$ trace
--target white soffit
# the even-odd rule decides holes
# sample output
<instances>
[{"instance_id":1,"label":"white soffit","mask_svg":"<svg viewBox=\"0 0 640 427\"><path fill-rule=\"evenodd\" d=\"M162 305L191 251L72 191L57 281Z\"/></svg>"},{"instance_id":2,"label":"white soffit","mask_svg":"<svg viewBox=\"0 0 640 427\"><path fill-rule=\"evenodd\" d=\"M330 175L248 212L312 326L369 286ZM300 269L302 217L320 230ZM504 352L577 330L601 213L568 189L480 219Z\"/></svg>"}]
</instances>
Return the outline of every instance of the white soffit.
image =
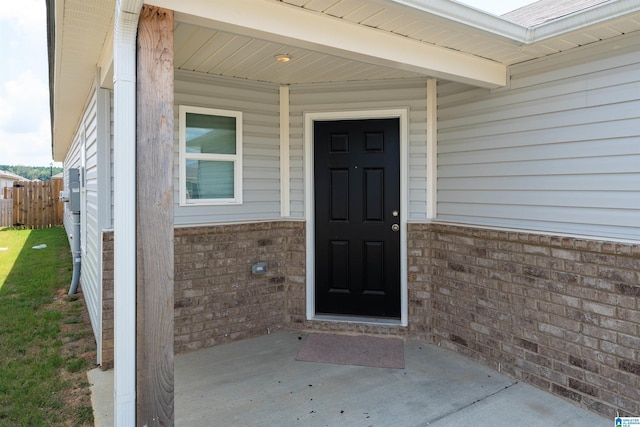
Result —
<instances>
[{"instance_id":1,"label":"white soffit","mask_svg":"<svg viewBox=\"0 0 640 427\"><path fill-rule=\"evenodd\" d=\"M189 24L183 23L176 23L174 35L174 65L176 69L243 79L281 84L318 83L355 80L374 80L412 78L423 76L418 73L363 63L292 46L288 44L276 43ZM286 63L280 63L274 59L278 54L287 54L292 60Z\"/></svg>"},{"instance_id":2,"label":"white soffit","mask_svg":"<svg viewBox=\"0 0 640 427\"><path fill-rule=\"evenodd\" d=\"M156 0L155 5L176 11L176 20L181 22L266 41L291 45L319 53L372 65L392 68L408 72L466 83L482 87L494 88L506 85L506 65L471 54L446 48L357 23L278 2L261 0L246 0L242 2L223 0L184 0L177 2L170 0ZM256 13L246 13L249 9Z\"/></svg>"},{"instance_id":3,"label":"white soffit","mask_svg":"<svg viewBox=\"0 0 640 427\"><path fill-rule=\"evenodd\" d=\"M55 58L53 100L54 115L52 124L53 132L53 158L57 161L63 161L78 125L87 96L95 77L97 64L112 23L115 7L115 0L56 0L55 5Z\"/></svg>"}]
</instances>

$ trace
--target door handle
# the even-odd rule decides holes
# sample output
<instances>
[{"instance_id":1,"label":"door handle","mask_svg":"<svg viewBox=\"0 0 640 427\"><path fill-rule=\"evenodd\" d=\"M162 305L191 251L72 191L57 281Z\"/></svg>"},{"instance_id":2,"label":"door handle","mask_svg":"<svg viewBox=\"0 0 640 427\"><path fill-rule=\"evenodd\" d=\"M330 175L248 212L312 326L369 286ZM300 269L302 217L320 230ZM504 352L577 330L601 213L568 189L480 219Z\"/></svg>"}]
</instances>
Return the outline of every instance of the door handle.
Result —
<instances>
[{"instance_id":1,"label":"door handle","mask_svg":"<svg viewBox=\"0 0 640 427\"><path fill-rule=\"evenodd\" d=\"M397 232L401 229L400 228L398 224L393 224L391 227L392 231Z\"/></svg>"}]
</instances>

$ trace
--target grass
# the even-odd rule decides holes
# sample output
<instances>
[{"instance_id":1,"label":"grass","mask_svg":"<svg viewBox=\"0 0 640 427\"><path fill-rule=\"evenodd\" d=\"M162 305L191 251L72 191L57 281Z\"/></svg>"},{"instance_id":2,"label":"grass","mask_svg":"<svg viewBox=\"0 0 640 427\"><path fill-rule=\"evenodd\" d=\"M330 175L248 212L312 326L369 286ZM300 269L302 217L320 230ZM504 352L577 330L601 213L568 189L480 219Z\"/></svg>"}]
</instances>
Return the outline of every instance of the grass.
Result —
<instances>
[{"instance_id":1,"label":"grass","mask_svg":"<svg viewBox=\"0 0 640 427\"><path fill-rule=\"evenodd\" d=\"M85 342L82 349L78 349L76 343L81 339L92 341L93 337L86 321L86 310L82 298L77 296L67 297L66 293L71 279L72 263L65 231L62 227L43 230L26 230L0 229L0 426L84 426L93 424L93 417L89 399L85 372L95 360L95 342L87 354ZM47 244L45 249L31 249L39 244Z\"/></svg>"}]
</instances>

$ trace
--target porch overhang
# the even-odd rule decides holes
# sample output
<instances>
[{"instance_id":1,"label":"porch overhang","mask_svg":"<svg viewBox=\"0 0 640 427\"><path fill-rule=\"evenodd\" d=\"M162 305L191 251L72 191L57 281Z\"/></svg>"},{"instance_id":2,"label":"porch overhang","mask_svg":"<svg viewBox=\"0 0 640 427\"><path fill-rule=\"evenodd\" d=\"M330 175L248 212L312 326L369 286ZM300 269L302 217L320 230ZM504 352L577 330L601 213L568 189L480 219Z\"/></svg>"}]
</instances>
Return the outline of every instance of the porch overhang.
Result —
<instances>
[{"instance_id":1,"label":"porch overhang","mask_svg":"<svg viewBox=\"0 0 640 427\"><path fill-rule=\"evenodd\" d=\"M154 5L174 10L178 21L279 43L290 44L318 52L374 65L383 66L487 88L505 87L507 78L507 65L473 55L445 48L377 29L285 4L260 0L247 0L242 2L189 0L178 2L170 0L153 0ZM257 14L246 13L247 10L260 10Z\"/></svg>"}]
</instances>

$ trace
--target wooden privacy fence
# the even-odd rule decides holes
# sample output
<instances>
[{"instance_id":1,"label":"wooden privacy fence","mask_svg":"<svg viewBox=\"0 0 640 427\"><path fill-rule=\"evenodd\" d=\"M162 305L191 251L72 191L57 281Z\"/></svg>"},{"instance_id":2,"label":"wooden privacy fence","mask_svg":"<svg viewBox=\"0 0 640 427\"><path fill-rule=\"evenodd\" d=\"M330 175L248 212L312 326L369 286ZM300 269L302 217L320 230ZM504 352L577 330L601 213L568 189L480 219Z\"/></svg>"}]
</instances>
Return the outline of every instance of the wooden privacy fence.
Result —
<instances>
[{"instance_id":1,"label":"wooden privacy fence","mask_svg":"<svg viewBox=\"0 0 640 427\"><path fill-rule=\"evenodd\" d=\"M15 181L11 192L13 216L11 223L6 225L38 229L52 227L63 224L63 203L59 201L59 193L63 188L63 180L59 179L54 179L49 181Z\"/></svg>"},{"instance_id":2,"label":"wooden privacy fence","mask_svg":"<svg viewBox=\"0 0 640 427\"><path fill-rule=\"evenodd\" d=\"M0 227L4 227L13 225L13 199L0 199Z\"/></svg>"}]
</instances>

